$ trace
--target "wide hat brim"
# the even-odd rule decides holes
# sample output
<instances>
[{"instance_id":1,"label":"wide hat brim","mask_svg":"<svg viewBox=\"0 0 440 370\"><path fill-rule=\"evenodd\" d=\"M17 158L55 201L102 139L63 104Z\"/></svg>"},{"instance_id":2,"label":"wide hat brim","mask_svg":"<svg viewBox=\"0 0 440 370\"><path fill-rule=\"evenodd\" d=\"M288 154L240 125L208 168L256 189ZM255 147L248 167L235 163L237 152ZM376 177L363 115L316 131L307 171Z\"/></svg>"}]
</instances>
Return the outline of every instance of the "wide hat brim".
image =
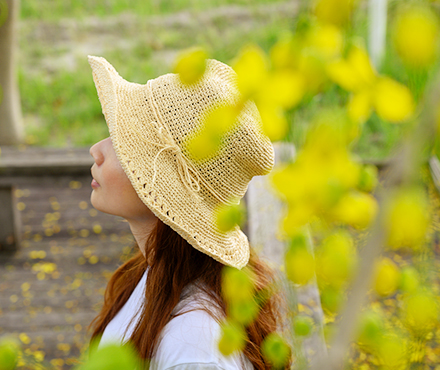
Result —
<instances>
[{"instance_id":1,"label":"wide hat brim","mask_svg":"<svg viewBox=\"0 0 440 370\"><path fill-rule=\"evenodd\" d=\"M158 134L157 113L151 107L151 86L133 83L124 80L104 58L88 56L93 73L93 77L116 154L133 187L144 204L162 221L178 233L195 248L222 263L240 269L246 265L249 259L249 243L247 237L238 226L227 232L220 231L216 224L216 214L219 204L202 185L199 194L195 194L182 183L175 154L159 145L164 139ZM268 151L266 168L268 172L273 164L273 154ZM244 174L243 181L245 189L253 174Z\"/></svg>"}]
</instances>

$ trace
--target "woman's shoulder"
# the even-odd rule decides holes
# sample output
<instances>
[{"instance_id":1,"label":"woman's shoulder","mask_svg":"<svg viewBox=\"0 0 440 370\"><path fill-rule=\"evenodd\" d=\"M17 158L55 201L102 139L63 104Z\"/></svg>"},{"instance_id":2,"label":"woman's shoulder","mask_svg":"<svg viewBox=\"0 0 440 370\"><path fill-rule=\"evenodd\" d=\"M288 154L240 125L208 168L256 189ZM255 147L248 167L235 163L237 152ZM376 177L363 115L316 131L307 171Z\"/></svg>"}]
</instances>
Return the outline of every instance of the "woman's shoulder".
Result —
<instances>
[{"instance_id":1,"label":"woman's shoulder","mask_svg":"<svg viewBox=\"0 0 440 370\"><path fill-rule=\"evenodd\" d=\"M208 312L201 308L196 308L175 316L165 327L161 335L157 350L151 365L150 369L158 369L162 370L169 369L177 370L214 369L234 370L241 369L254 369L249 361L242 356L238 355L226 356L222 355L218 349L218 342L221 332L220 324Z\"/></svg>"}]
</instances>

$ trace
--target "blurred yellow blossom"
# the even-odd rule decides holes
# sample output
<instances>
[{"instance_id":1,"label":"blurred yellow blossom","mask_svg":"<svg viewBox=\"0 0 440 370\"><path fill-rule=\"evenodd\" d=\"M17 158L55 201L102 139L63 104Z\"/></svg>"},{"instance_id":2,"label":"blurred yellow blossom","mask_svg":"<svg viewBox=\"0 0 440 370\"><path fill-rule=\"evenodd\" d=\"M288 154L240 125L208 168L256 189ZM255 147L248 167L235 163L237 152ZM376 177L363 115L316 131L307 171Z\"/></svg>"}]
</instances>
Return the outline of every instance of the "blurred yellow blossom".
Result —
<instances>
[{"instance_id":1,"label":"blurred yellow blossom","mask_svg":"<svg viewBox=\"0 0 440 370\"><path fill-rule=\"evenodd\" d=\"M393 195L386 206L386 212L385 223L387 230L387 244L393 248L408 247L418 249L424 240L429 223L428 202L427 197L422 188L405 188L400 190Z\"/></svg>"},{"instance_id":2,"label":"blurred yellow blossom","mask_svg":"<svg viewBox=\"0 0 440 370\"><path fill-rule=\"evenodd\" d=\"M410 266L405 266L407 267L402 268L400 276L399 287L402 291L409 293L414 293L419 288L420 284L420 279L417 271L414 267Z\"/></svg>"},{"instance_id":3,"label":"blurred yellow blossom","mask_svg":"<svg viewBox=\"0 0 440 370\"><path fill-rule=\"evenodd\" d=\"M353 94L351 97L347 106L347 111L349 118L354 122L364 123L370 116L372 109L372 95L369 90L365 90Z\"/></svg>"},{"instance_id":4,"label":"blurred yellow blossom","mask_svg":"<svg viewBox=\"0 0 440 370\"><path fill-rule=\"evenodd\" d=\"M174 68L174 73L177 73L182 83L187 85L194 84L200 80L205 72L206 66L206 60L208 56L205 50L199 47L194 47L184 51L177 57Z\"/></svg>"},{"instance_id":5,"label":"blurred yellow blossom","mask_svg":"<svg viewBox=\"0 0 440 370\"><path fill-rule=\"evenodd\" d=\"M218 345L219 350L223 355L228 356L237 351L240 351L245 348L247 335L243 327L231 321L226 321L221 324L221 334L220 339Z\"/></svg>"},{"instance_id":6,"label":"blurred yellow blossom","mask_svg":"<svg viewBox=\"0 0 440 370\"><path fill-rule=\"evenodd\" d=\"M387 77L382 77L378 79L375 89L373 104L378 115L384 120L395 123L403 121L408 118L414 113L415 105L411 92L407 87Z\"/></svg>"},{"instance_id":7,"label":"blurred yellow blossom","mask_svg":"<svg viewBox=\"0 0 440 370\"><path fill-rule=\"evenodd\" d=\"M298 58L298 71L304 78L306 82L306 88L308 93L314 94L318 93L323 87L325 83L328 79L326 73L325 65L325 61L317 55L317 53L312 50L308 49L303 49L300 54Z\"/></svg>"},{"instance_id":8,"label":"blurred yellow blossom","mask_svg":"<svg viewBox=\"0 0 440 370\"><path fill-rule=\"evenodd\" d=\"M316 260L317 270L317 275L321 285L323 284L338 288L348 281L352 274L357 263L357 252L352 239L348 233L344 232L338 232L326 237L317 252Z\"/></svg>"},{"instance_id":9,"label":"blurred yellow blossom","mask_svg":"<svg viewBox=\"0 0 440 370\"><path fill-rule=\"evenodd\" d=\"M252 299L254 291L254 283L250 270L247 268L240 270L230 267L225 267L223 270L223 280L222 285L223 293L226 299L230 301L241 301L245 300Z\"/></svg>"},{"instance_id":10,"label":"blurred yellow blossom","mask_svg":"<svg viewBox=\"0 0 440 370\"><path fill-rule=\"evenodd\" d=\"M331 211L331 215L337 221L345 223L359 229L363 229L369 226L377 214L378 208L376 199L371 195L367 193L356 191L350 191L342 197Z\"/></svg>"},{"instance_id":11,"label":"blurred yellow blossom","mask_svg":"<svg viewBox=\"0 0 440 370\"><path fill-rule=\"evenodd\" d=\"M372 310L367 311L362 313L361 317L359 321L358 340L361 345L366 345L370 347L376 347L379 345L380 341L384 334L385 328L384 318L382 312L376 312Z\"/></svg>"},{"instance_id":12,"label":"blurred yellow blossom","mask_svg":"<svg viewBox=\"0 0 440 370\"><path fill-rule=\"evenodd\" d=\"M355 122L362 123L368 119L374 107L377 114L384 120L395 123L403 121L407 119L414 113L415 105L412 94L407 87L388 77L381 77L377 75L370 61L368 54L364 48L355 45L350 50L346 59L339 59L327 64L327 73L330 79L346 90L354 93L349 102L347 108L348 116Z\"/></svg>"},{"instance_id":13,"label":"blurred yellow blossom","mask_svg":"<svg viewBox=\"0 0 440 370\"><path fill-rule=\"evenodd\" d=\"M322 22L328 23L340 26L345 25L349 21L354 8L355 2L354 0L316 0L315 5L314 12L318 19Z\"/></svg>"},{"instance_id":14,"label":"blurred yellow blossom","mask_svg":"<svg viewBox=\"0 0 440 370\"><path fill-rule=\"evenodd\" d=\"M236 59L233 61L232 66L238 77L238 88L242 95L242 100L253 99L255 94L266 80L269 66L267 58L263 50L255 45L251 44L244 47L240 52Z\"/></svg>"},{"instance_id":15,"label":"blurred yellow blossom","mask_svg":"<svg viewBox=\"0 0 440 370\"><path fill-rule=\"evenodd\" d=\"M291 108L299 103L304 93L305 85L304 78L297 72L289 70L279 70L281 71L276 71L270 74L257 93L255 100L257 105L264 104L272 104L284 108Z\"/></svg>"},{"instance_id":16,"label":"blurred yellow blossom","mask_svg":"<svg viewBox=\"0 0 440 370\"><path fill-rule=\"evenodd\" d=\"M318 52L323 58L328 59L334 58L340 55L342 50L343 44L343 36L341 30L337 27L331 24L318 24L310 29L306 37L306 43L307 47L312 48Z\"/></svg>"},{"instance_id":17,"label":"blurred yellow blossom","mask_svg":"<svg viewBox=\"0 0 440 370\"><path fill-rule=\"evenodd\" d=\"M30 337L25 333L20 333L19 335L19 339L20 339L22 343L27 344L29 344L31 341Z\"/></svg>"},{"instance_id":18,"label":"blurred yellow blossom","mask_svg":"<svg viewBox=\"0 0 440 370\"><path fill-rule=\"evenodd\" d=\"M259 105L258 109L262 120L262 124L263 132L273 141L278 141L283 139L286 135L288 131L288 122L286 118L282 109L276 105L263 103Z\"/></svg>"},{"instance_id":19,"label":"blurred yellow blossom","mask_svg":"<svg viewBox=\"0 0 440 370\"><path fill-rule=\"evenodd\" d=\"M346 59L339 59L327 64L327 72L330 78L346 90L355 92L367 89L373 87L376 79L376 73L371 64L368 54L364 48L354 44L350 49Z\"/></svg>"},{"instance_id":20,"label":"blurred yellow blossom","mask_svg":"<svg viewBox=\"0 0 440 370\"><path fill-rule=\"evenodd\" d=\"M407 344L405 338L402 337L393 333L390 333L382 337L377 348L377 355L381 364L383 369L404 369L407 360L406 357L408 353Z\"/></svg>"},{"instance_id":21,"label":"blurred yellow blossom","mask_svg":"<svg viewBox=\"0 0 440 370\"><path fill-rule=\"evenodd\" d=\"M214 156L219 149L224 137L233 127L237 120L239 110L236 106L230 105L223 105L225 106L220 106L208 112L203 122L203 126L200 132L196 135L191 136L185 143L187 149L196 161L202 161Z\"/></svg>"},{"instance_id":22,"label":"blurred yellow blossom","mask_svg":"<svg viewBox=\"0 0 440 370\"><path fill-rule=\"evenodd\" d=\"M427 330L431 330L439 323L439 305L438 298L431 294L421 291L409 296L404 299L403 315L406 325L416 332L426 332Z\"/></svg>"},{"instance_id":23,"label":"blurred yellow blossom","mask_svg":"<svg viewBox=\"0 0 440 370\"><path fill-rule=\"evenodd\" d=\"M286 252L285 257L285 269L288 279L297 284L303 285L309 282L313 277L315 273L315 266L314 259L312 255L307 249L303 248L296 248L294 249L290 249Z\"/></svg>"},{"instance_id":24,"label":"blurred yellow blossom","mask_svg":"<svg viewBox=\"0 0 440 370\"><path fill-rule=\"evenodd\" d=\"M308 336L310 335L312 331L314 326L314 322L313 318L310 317L305 315L297 315L294 320L292 327L294 332L297 336L304 337Z\"/></svg>"},{"instance_id":25,"label":"blurred yellow blossom","mask_svg":"<svg viewBox=\"0 0 440 370\"><path fill-rule=\"evenodd\" d=\"M288 211L283 223L284 230L287 234L294 233L297 228L311 221L314 217L328 214L330 208L334 206L348 189L356 187L359 182L360 165L352 159L346 146L347 139L344 130L333 125L321 123L309 131L304 146L298 154L295 162L277 170L272 174L271 179L275 188L288 204Z\"/></svg>"},{"instance_id":26,"label":"blurred yellow blossom","mask_svg":"<svg viewBox=\"0 0 440 370\"><path fill-rule=\"evenodd\" d=\"M399 270L397 266L391 259L387 258L383 258L376 262L375 271L374 290L381 296L387 296L393 294L396 290L399 284L400 274Z\"/></svg>"},{"instance_id":27,"label":"blurred yellow blossom","mask_svg":"<svg viewBox=\"0 0 440 370\"><path fill-rule=\"evenodd\" d=\"M216 212L216 222L217 226L222 232L227 232L232 229L238 225L240 226L243 222L245 218L245 209L242 203L236 205L223 205L218 208Z\"/></svg>"},{"instance_id":28,"label":"blurred yellow blossom","mask_svg":"<svg viewBox=\"0 0 440 370\"><path fill-rule=\"evenodd\" d=\"M19 360L20 356L20 345L14 338L3 337L0 342L0 369L5 370L11 370L16 369L17 365L20 366Z\"/></svg>"},{"instance_id":29,"label":"blurred yellow blossom","mask_svg":"<svg viewBox=\"0 0 440 370\"><path fill-rule=\"evenodd\" d=\"M409 7L400 13L396 18L393 28L393 37L394 45L398 53L405 63L412 66L419 67L426 67L433 63L437 55L439 38L439 24L437 15L428 8L416 7Z\"/></svg>"},{"instance_id":30,"label":"blurred yellow blossom","mask_svg":"<svg viewBox=\"0 0 440 370\"><path fill-rule=\"evenodd\" d=\"M232 301L228 304L227 315L231 318L236 322L243 325L247 325L251 323L257 316L259 312L259 307L257 302L253 299L247 299L249 300Z\"/></svg>"},{"instance_id":31,"label":"blurred yellow blossom","mask_svg":"<svg viewBox=\"0 0 440 370\"><path fill-rule=\"evenodd\" d=\"M270 60L272 65L274 69L278 70L287 69L293 70L297 69L298 63L298 58L300 50L300 45L296 38L291 34L285 34L274 44L270 50Z\"/></svg>"}]
</instances>

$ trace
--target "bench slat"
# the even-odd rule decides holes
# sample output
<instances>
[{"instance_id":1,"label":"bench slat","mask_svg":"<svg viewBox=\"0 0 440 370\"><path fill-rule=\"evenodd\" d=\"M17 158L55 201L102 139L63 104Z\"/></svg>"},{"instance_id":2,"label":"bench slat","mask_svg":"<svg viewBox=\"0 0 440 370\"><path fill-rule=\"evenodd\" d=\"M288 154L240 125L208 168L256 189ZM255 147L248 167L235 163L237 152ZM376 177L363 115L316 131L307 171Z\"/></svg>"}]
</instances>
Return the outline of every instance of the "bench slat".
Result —
<instances>
[{"instance_id":1,"label":"bench slat","mask_svg":"<svg viewBox=\"0 0 440 370\"><path fill-rule=\"evenodd\" d=\"M49 176L83 175L90 173L90 169L94 162L89 152L89 148L74 148L70 149L48 148L36 148L28 147L24 150L10 147L1 147L0 162L0 179L8 177ZM2 181L3 184L7 181Z\"/></svg>"}]
</instances>

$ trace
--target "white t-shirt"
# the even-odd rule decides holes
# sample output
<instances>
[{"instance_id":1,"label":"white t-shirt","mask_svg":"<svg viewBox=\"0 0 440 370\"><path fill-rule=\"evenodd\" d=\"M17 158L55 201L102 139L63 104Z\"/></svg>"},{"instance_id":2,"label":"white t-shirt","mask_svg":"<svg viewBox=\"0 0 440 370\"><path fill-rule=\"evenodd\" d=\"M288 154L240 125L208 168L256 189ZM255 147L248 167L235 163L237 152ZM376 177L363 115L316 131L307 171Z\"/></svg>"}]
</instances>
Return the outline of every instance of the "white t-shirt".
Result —
<instances>
[{"instance_id":1,"label":"white t-shirt","mask_svg":"<svg viewBox=\"0 0 440 370\"><path fill-rule=\"evenodd\" d=\"M242 354L227 356L222 355L218 349L218 342L220 335L220 324L205 311L198 309L180 315L170 320L161 333L156 353L150 364L150 370L236 370L240 369L253 370L251 362ZM139 317L144 299L144 294L148 269L142 277L135 289L126 303L105 329L100 342L100 347L111 342L121 343L127 341L130 336ZM189 308L198 308L195 295L179 303L178 311Z\"/></svg>"}]
</instances>

